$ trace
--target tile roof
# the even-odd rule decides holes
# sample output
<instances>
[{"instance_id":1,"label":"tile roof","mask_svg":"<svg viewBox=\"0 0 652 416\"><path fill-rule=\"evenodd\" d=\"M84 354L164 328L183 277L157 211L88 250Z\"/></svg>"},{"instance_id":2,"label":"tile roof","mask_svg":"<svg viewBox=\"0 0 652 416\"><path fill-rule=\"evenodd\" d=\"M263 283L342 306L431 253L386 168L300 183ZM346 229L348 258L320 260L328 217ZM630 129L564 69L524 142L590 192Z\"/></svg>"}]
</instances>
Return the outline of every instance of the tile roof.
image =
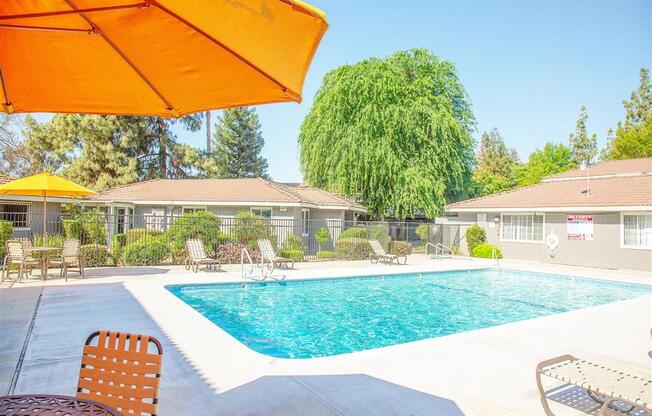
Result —
<instances>
[{"instance_id":1,"label":"tile roof","mask_svg":"<svg viewBox=\"0 0 652 416\"><path fill-rule=\"evenodd\" d=\"M603 162L589 167L588 172L589 176L625 175L632 174L652 173L652 157L648 158L643 158L620 160L615 160ZM583 171L579 169L574 169L569 171L546 177L543 181L567 179L572 178L585 178L587 175L587 171Z\"/></svg>"},{"instance_id":2,"label":"tile roof","mask_svg":"<svg viewBox=\"0 0 652 416\"><path fill-rule=\"evenodd\" d=\"M589 182L590 193L587 197L587 182L585 178L578 179L542 182L538 184L488 196L472 199L451 204L446 207L447 211L494 209L518 209L592 207L652 207L652 174L645 175L615 176L608 177L591 178Z\"/></svg>"},{"instance_id":3,"label":"tile roof","mask_svg":"<svg viewBox=\"0 0 652 416\"><path fill-rule=\"evenodd\" d=\"M335 206L352 209L365 210L364 206L319 189L296 187L259 178L244 178L242 179L160 179L141 182L107 189L89 198L90 200L131 202L144 201L206 202L235 203L282 203L309 204L323 206Z\"/></svg>"}]
</instances>

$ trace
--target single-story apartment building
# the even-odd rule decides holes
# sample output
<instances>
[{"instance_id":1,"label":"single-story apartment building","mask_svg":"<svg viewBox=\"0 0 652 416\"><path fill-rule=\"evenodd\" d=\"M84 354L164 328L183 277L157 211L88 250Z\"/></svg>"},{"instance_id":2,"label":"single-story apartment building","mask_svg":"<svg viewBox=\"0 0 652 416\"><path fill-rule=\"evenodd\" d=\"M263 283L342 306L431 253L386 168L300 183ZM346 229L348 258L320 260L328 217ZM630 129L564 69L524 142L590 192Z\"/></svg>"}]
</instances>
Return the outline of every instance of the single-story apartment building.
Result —
<instances>
[{"instance_id":1,"label":"single-story apartment building","mask_svg":"<svg viewBox=\"0 0 652 416\"><path fill-rule=\"evenodd\" d=\"M35 234L41 234L43 230L42 218L44 206L43 198L34 196L6 195L0 194L0 220L12 221L15 237L30 237ZM58 197L48 197L47 201L48 227L47 231L51 233L58 231L58 226L54 220L61 216L62 204L71 203L75 203L74 199ZM0 185L14 180L15 179L4 175L0 175ZM38 218L38 221L33 221L32 218Z\"/></svg>"},{"instance_id":2,"label":"single-story apartment building","mask_svg":"<svg viewBox=\"0 0 652 416\"><path fill-rule=\"evenodd\" d=\"M634 159L604 162L583 170L577 169L544 178L538 184L492 195L454 203L446 206L448 223L476 223L486 230L488 243L499 246L505 258L532 260L552 263L596 267L647 270L652 271L652 158Z\"/></svg>"},{"instance_id":3,"label":"single-story apartment building","mask_svg":"<svg viewBox=\"0 0 652 416\"><path fill-rule=\"evenodd\" d=\"M223 220L224 229L240 211L247 211L271 220L280 243L290 234L300 235L307 245L313 245L314 233L320 227L328 227L334 240L345 224L355 221L358 214L366 212L366 208L362 205L321 189L281 183L261 178L244 178L240 179L157 179L106 189L82 201L85 207L99 207L113 222L110 233L122 233L133 227L163 230L176 218L188 212L205 211L211 212Z\"/></svg>"}]
</instances>

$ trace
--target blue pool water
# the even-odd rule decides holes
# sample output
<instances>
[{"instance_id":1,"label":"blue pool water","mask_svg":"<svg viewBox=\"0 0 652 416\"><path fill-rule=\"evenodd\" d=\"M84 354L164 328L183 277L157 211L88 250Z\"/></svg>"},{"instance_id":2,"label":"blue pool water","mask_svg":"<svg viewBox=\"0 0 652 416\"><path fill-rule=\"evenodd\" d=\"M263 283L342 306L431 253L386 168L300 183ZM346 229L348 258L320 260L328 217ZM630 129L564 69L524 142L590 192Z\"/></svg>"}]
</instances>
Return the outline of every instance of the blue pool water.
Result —
<instances>
[{"instance_id":1,"label":"blue pool water","mask_svg":"<svg viewBox=\"0 0 652 416\"><path fill-rule=\"evenodd\" d=\"M174 294L214 323L253 350L275 357L288 358L305 358L334 355L436 337L548 315L631 298L652 293L652 287L518 271L484 270L439 272L355 278L263 283L248 283L244 289L241 284L175 285L166 287Z\"/></svg>"}]
</instances>

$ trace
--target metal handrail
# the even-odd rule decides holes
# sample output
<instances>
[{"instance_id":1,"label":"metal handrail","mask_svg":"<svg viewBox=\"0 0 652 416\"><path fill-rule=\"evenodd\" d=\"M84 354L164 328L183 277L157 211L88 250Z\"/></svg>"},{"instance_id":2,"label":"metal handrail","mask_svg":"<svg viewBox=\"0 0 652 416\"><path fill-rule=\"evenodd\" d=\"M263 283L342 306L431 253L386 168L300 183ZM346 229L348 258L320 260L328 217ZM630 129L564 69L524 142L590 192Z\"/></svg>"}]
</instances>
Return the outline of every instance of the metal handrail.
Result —
<instances>
[{"instance_id":1,"label":"metal handrail","mask_svg":"<svg viewBox=\"0 0 652 416\"><path fill-rule=\"evenodd\" d=\"M254 265L254 264L250 255L247 249L243 248L241 251L241 278L244 279L249 275L249 276L253 275ZM245 273L244 269L244 265L245 255L250 265L250 269L248 274Z\"/></svg>"},{"instance_id":2,"label":"metal handrail","mask_svg":"<svg viewBox=\"0 0 652 416\"><path fill-rule=\"evenodd\" d=\"M499 260L497 256L497 253L495 245L493 248L492 246L492 258L494 261L495 265L499 267L500 265Z\"/></svg>"},{"instance_id":3,"label":"metal handrail","mask_svg":"<svg viewBox=\"0 0 652 416\"><path fill-rule=\"evenodd\" d=\"M448 251L451 255L453 250L449 247L441 243L431 244L433 243L426 243L426 255L428 255L428 246L432 246L435 250L435 259L438 259L442 257L445 253L445 251Z\"/></svg>"}]
</instances>

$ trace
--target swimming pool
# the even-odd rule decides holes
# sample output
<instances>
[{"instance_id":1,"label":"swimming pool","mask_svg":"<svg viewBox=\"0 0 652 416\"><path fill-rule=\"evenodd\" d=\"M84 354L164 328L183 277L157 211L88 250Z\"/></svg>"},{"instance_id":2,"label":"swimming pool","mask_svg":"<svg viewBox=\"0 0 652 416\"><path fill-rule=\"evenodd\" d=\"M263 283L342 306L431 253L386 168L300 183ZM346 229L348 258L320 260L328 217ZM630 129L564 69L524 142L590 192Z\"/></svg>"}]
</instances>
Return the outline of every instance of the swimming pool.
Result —
<instances>
[{"instance_id":1,"label":"swimming pool","mask_svg":"<svg viewBox=\"0 0 652 416\"><path fill-rule=\"evenodd\" d=\"M167 289L218 326L255 351L278 358L307 358L334 355L436 337L554 314L636 297L652 293L652 287L546 274L507 270L484 269L478 270L457 271L297 281L249 283L243 288L241 284L171 285Z\"/></svg>"}]
</instances>

